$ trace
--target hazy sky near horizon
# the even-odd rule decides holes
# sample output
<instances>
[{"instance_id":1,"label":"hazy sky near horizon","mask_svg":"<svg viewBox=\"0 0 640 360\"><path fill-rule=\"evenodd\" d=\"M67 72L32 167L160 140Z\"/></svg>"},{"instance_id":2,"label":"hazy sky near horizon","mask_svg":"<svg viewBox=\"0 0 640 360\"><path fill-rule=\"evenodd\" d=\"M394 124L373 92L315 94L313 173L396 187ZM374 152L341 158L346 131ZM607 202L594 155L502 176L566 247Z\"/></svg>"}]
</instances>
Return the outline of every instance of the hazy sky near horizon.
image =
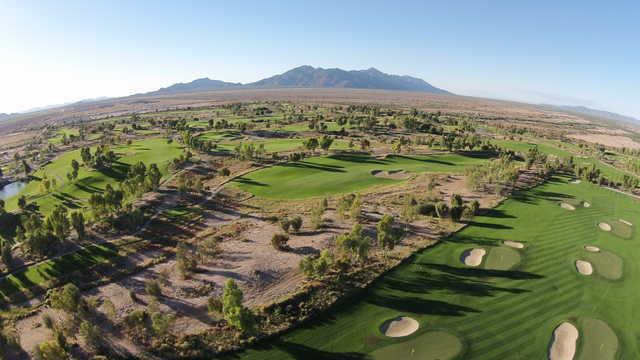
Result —
<instances>
[{"instance_id":1,"label":"hazy sky near horizon","mask_svg":"<svg viewBox=\"0 0 640 360\"><path fill-rule=\"evenodd\" d=\"M237 82L250 82L305 64L328 68L359 69L375 67L384 72L411 75L458 94L498 98L538 103L583 105L640 117L640 1L472 1L236 1L54 1L0 0L0 112L16 112L36 107L104 96L121 96L154 90L178 82L186 82L202 77Z\"/></svg>"}]
</instances>

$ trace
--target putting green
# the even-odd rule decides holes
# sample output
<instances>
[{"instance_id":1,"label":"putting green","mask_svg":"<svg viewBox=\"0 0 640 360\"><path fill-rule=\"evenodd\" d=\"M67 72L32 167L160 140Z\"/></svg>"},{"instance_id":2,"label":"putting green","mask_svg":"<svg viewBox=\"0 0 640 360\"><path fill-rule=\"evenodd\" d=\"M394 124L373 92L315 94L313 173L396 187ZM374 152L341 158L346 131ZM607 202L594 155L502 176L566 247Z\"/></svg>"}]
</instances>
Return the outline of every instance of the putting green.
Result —
<instances>
[{"instance_id":1,"label":"putting green","mask_svg":"<svg viewBox=\"0 0 640 360\"><path fill-rule=\"evenodd\" d=\"M371 353L372 358L378 360L410 359L431 360L442 360L453 359L459 356L463 349L463 344L459 338L447 332L441 331L428 331L410 340L382 348Z\"/></svg>"},{"instance_id":2,"label":"putting green","mask_svg":"<svg viewBox=\"0 0 640 360\"><path fill-rule=\"evenodd\" d=\"M520 252L512 248L506 247L492 247L489 252L484 263L484 269L501 270L509 270L514 268L520 263L521 259Z\"/></svg>"},{"instance_id":3,"label":"putting green","mask_svg":"<svg viewBox=\"0 0 640 360\"><path fill-rule=\"evenodd\" d=\"M593 265L597 274L607 279L614 280L620 279L623 274L623 268L624 264L621 257L609 251L605 251L601 249L599 252L585 252L584 257L587 260Z\"/></svg>"},{"instance_id":4,"label":"putting green","mask_svg":"<svg viewBox=\"0 0 640 360\"><path fill-rule=\"evenodd\" d=\"M601 320L590 318L586 318L579 321L581 332L581 345L579 354L577 358L580 360L611 360L616 359L616 355L619 346L618 339L615 333L608 324Z\"/></svg>"},{"instance_id":5,"label":"putting green","mask_svg":"<svg viewBox=\"0 0 640 360\"><path fill-rule=\"evenodd\" d=\"M393 184L403 180L375 176L370 173L374 170L386 171L402 169L408 172L459 173L463 172L466 167L483 163L487 160L485 156L473 154L442 154L426 156L388 156L383 159L374 158L367 155L355 154L337 154L329 156L308 158L297 162L291 162L260 170L236 179L233 183L242 189L261 197L277 199L294 199L321 196L332 194L356 192L371 186Z\"/></svg>"},{"instance_id":6,"label":"putting green","mask_svg":"<svg viewBox=\"0 0 640 360\"><path fill-rule=\"evenodd\" d=\"M633 226L631 226L622 222L617 219L612 219L606 222L611 225L612 230L610 231L615 235L624 239L628 239L632 237L633 233Z\"/></svg>"}]
</instances>

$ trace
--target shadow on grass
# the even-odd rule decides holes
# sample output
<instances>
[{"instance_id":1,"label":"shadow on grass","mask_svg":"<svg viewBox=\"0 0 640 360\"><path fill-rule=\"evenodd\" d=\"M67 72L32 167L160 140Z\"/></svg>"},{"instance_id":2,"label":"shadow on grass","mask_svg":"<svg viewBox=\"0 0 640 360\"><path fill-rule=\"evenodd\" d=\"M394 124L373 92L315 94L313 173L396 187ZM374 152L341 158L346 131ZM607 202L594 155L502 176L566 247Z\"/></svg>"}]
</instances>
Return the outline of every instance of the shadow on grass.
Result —
<instances>
[{"instance_id":1,"label":"shadow on grass","mask_svg":"<svg viewBox=\"0 0 640 360\"><path fill-rule=\"evenodd\" d=\"M286 167L290 167L305 168L323 171L330 172L335 172L342 173L347 172L341 166L312 163L304 161L299 161L297 162L291 162L285 163L279 166Z\"/></svg>"},{"instance_id":2,"label":"shadow on grass","mask_svg":"<svg viewBox=\"0 0 640 360\"><path fill-rule=\"evenodd\" d=\"M399 296L389 294L387 295L371 293L363 300L368 303L402 312L408 312L416 314L427 315L452 316L463 316L468 313L479 313L480 310L465 306L438 300L425 299L420 297L403 295Z\"/></svg>"},{"instance_id":3,"label":"shadow on grass","mask_svg":"<svg viewBox=\"0 0 640 360\"><path fill-rule=\"evenodd\" d=\"M233 182L235 182L248 185L257 186L261 186L265 187L270 185L260 182L250 179L242 177L239 177L233 180Z\"/></svg>"},{"instance_id":4,"label":"shadow on grass","mask_svg":"<svg viewBox=\"0 0 640 360\"><path fill-rule=\"evenodd\" d=\"M274 343L263 342L251 348L255 350L262 351L278 350L287 354L294 359L305 360L361 360L372 359L366 354L354 352L335 352L325 351L301 344L296 343L283 340L279 340ZM242 352L223 357L227 359L238 359L244 356Z\"/></svg>"},{"instance_id":5,"label":"shadow on grass","mask_svg":"<svg viewBox=\"0 0 640 360\"><path fill-rule=\"evenodd\" d=\"M495 270L471 268L460 268L447 265L424 262L416 262L416 265L425 267L429 269L437 270L446 273L460 276L485 278L488 277L493 277L511 279L519 279L523 280L528 279L530 280L543 278L544 276L528 272L508 270Z\"/></svg>"},{"instance_id":6,"label":"shadow on grass","mask_svg":"<svg viewBox=\"0 0 640 360\"><path fill-rule=\"evenodd\" d=\"M468 224L474 226L483 228L498 229L513 229L513 227L506 225L501 224L497 224L481 222L473 221L469 221Z\"/></svg>"}]
</instances>

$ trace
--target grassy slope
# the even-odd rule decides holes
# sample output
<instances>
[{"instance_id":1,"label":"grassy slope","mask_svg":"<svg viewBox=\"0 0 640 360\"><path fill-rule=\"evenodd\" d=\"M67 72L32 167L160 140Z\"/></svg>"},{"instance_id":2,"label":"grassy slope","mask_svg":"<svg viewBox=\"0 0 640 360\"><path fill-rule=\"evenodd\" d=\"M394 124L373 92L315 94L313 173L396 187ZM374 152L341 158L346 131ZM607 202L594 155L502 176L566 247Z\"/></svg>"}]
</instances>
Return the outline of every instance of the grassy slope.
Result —
<instances>
[{"instance_id":1,"label":"grassy slope","mask_svg":"<svg viewBox=\"0 0 640 360\"><path fill-rule=\"evenodd\" d=\"M42 196L39 181L31 181L22 191L19 195L26 195L29 201L35 200L40 206L43 213L49 212L57 203L67 203L70 207L82 206L82 202L90 197L92 192L104 190L107 184L115 184L123 179L129 166L141 161L148 165L152 163L157 163L161 171L166 175L168 162L181 153L181 147L178 143L167 144L165 139L158 138L135 142L131 145L114 146L113 149L120 157L111 170L98 171L81 166L78 179L75 183L69 183L65 175L72 170L70 164L72 159L80 161L80 150L70 151L60 156L42 169L38 170L34 175L40 177L46 172L47 176L57 179L57 190L50 194ZM12 210L16 208L18 195L7 200L7 209Z\"/></svg>"},{"instance_id":2,"label":"grassy slope","mask_svg":"<svg viewBox=\"0 0 640 360\"><path fill-rule=\"evenodd\" d=\"M463 171L464 167L481 163L486 160L480 157L473 157L456 154L449 154L426 156L391 156L384 159L377 159L367 156L342 154L325 157L318 157L310 158L297 162L283 164L255 172L238 179L234 183L241 188L257 195L269 198L302 198L358 191L370 186L390 184L399 181L370 175L372 170L396 170L401 169L412 172L440 172L459 173Z\"/></svg>"},{"instance_id":3,"label":"grassy slope","mask_svg":"<svg viewBox=\"0 0 640 360\"><path fill-rule=\"evenodd\" d=\"M640 237L637 231L629 241L596 229L596 225L601 217L624 217L640 225L640 209L635 199L588 184L575 185L556 179L552 182L505 202L487 216L477 217L474 224L440 245L417 254L411 261L385 276L359 301L354 301L283 337L260 351L252 350L239 355L248 359L280 359L295 358L304 351L307 357L335 358L348 353L364 354L390 345L418 339L428 331L439 329L458 335L466 345L464 358L483 359L545 359L551 334L555 326L565 320L577 321L580 330L586 318L604 319L616 333L621 345L620 358L638 358L640 351L637 341L639 314L636 309L640 296L637 283L640 254L637 249ZM498 246L507 239L526 242L525 257L519 268L509 271L467 268L460 263L460 254L472 246ZM624 261L624 277L617 281L610 281L596 275L588 277L578 275L574 268L574 261L585 256L584 244L593 244L619 255ZM412 316L420 321L421 330L406 339L385 339L377 330L382 321L401 314ZM572 212L561 209L557 200L563 196L575 197L592 202L592 208L582 208ZM588 354L579 347L576 359L588 358Z\"/></svg>"}]
</instances>

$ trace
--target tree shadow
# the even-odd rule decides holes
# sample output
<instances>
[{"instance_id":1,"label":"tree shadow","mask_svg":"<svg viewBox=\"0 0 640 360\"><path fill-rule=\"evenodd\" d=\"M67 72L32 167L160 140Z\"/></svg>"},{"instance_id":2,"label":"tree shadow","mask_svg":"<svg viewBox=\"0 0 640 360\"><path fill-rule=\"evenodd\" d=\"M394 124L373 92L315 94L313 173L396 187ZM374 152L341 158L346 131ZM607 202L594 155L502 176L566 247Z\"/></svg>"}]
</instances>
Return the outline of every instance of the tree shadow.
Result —
<instances>
[{"instance_id":1,"label":"tree shadow","mask_svg":"<svg viewBox=\"0 0 640 360\"><path fill-rule=\"evenodd\" d=\"M416 262L415 265L422 266L431 269L437 270L445 273L468 277L477 277L481 278L492 277L521 280L529 279L530 280L543 278L544 276L528 272L509 270L495 270L489 269L467 268L460 268L447 265L424 262Z\"/></svg>"},{"instance_id":2,"label":"tree shadow","mask_svg":"<svg viewBox=\"0 0 640 360\"><path fill-rule=\"evenodd\" d=\"M389 294L383 295L376 293L369 293L363 301L382 307L393 309L398 311L424 315L455 316L463 316L469 313L479 313L480 310L465 306L438 300L424 299L420 297L403 295L399 296Z\"/></svg>"}]
</instances>

